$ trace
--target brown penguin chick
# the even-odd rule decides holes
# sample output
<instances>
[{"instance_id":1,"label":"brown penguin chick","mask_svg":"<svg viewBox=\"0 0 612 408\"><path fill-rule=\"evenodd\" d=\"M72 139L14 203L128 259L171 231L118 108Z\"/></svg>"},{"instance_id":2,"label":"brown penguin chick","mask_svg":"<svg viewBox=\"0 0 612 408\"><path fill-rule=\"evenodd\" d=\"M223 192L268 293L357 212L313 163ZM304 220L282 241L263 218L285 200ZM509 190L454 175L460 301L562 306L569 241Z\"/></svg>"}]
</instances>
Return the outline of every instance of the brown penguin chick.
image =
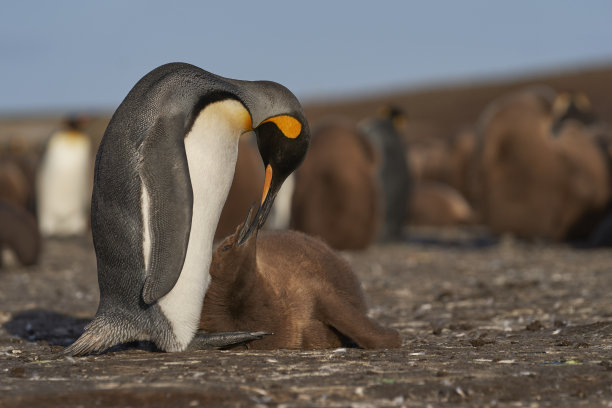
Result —
<instances>
[{"instance_id":1,"label":"brown penguin chick","mask_svg":"<svg viewBox=\"0 0 612 408\"><path fill-rule=\"evenodd\" d=\"M20 263L27 266L37 263L41 247L41 239L36 220L33 215L21 207L5 201L0 200L0 252L3 248L7 248L13 252ZM2 260L0 253L0 265Z\"/></svg>"},{"instance_id":2,"label":"brown penguin chick","mask_svg":"<svg viewBox=\"0 0 612 408\"><path fill-rule=\"evenodd\" d=\"M23 137L17 137L10 139L8 144L0 146L0 163L9 163L10 171L14 175L18 173L19 185L19 205L24 206L31 214L36 214L36 175L41 153L41 145L27 142ZM0 184L0 191L5 191L7 181L5 178ZM0 170L0 177L4 177L1 174L7 171L7 168L0 164L1 169ZM2 192L0 192L0 199L8 197Z\"/></svg>"},{"instance_id":3,"label":"brown penguin chick","mask_svg":"<svg viewBox=\"0 0 612 408\"><path fill-rule=\"evenodd\" d=\"M16 161L9 158L0 158L0 199L20 207L25 208L28 203L31 187L29 182L26 176Z\"/></svg>"},{"instance_id":4,"label":"brown penguin chick","mask_svg":"<svg viewBox=\"0 0 612 408\"><path fill-rule=\"evenodd\" d=\"M414 141L409 144L406 154L406 160L408 164L411 176L413 174L414 184L423 181L443 181L448 172L448 148L446 143L442 140L438 138L431 138Z\"/></svg>"},{"instance_id":5,"label":"brown penguin chick","mask_svg":"<svg viewBox=\"0 0 612 408\"><path fill-rule=\"evenodd\" d=\"M473 128L466 127L446 138L436 135L432 135L428 138L421 138L412 142L407 149L407 155L409 167L414 174L414 184L434 182L452 186L469 204L473 210L479 198L480 183L478 179L477 156L477 142L476 133ZM475 222L477 217L475 210L471 221ZM407 223L413 223L410 219Z\"/></svg>"},{"instance_id":6,"label":"brown penguin chick","mask_svg":"<svg viewBox=\"0 0 612 408\"><path fill-rule=\"evenodd\" d=\"M378 185L376 175L376 161L373 149L354 125L338 121L325 123L313 130L310 147L303 163L296 173L295 188L292 204L291 228L319 237L335 249L363 249L370 245L375 238L380 220L378 209Z\"/></svg>"},{"instance_id":7,"label":"brown penguin chick","mask_svg":"<svg viewBox=\"0 0 612 408\"><path fill-rule=\"evenodd\" d=\"M264 183L263 169L264 167L254 140L249 134L242 137L239 143L238 154L234 176L230 190L222 211L215 234L215 240L223 239L233 233L237 225L240 225L251 204L260 201Z\"/></svg>"},{"instance_id":8,"label":"brown penguin chick","mask_svg":"<svg viewBox=\"0 0 612 408\"><path fill-rule=\"evenodd\" d=\"M571 129L573 121L568 121L554 136L551 130L554 120L551 95L530 89L506 96L491 104L483 114L479 122L480 150L480 176L482 180L482 215L487 225L496 233L511 233L521 237L560 240L566 238L569 229L582 214L605 204L610 193L607 165L601 152L585 127Z\"/></svg>"},{"instance_id":9,"label":"brown penguin chick","mask_svg":"<svg viewBox=\"0 0 612 408\"><path fill-rule=\"evenodd\" d=\"M447 184L454 188L470 203L478 201L478 186L475 181L476 141L476 134L473 128L466 128L459 131L449 140L448 151L448 165L446 174L444 180Z\"/></svg>"},{"instance_id":10,"label":"brown penguin chick","mask_svg":"<svg viewBox=\"0 0 612 408\"><path fill-rule=\"evenodd\" d=\"M446 184L434 182L422 182L414 185L409 206L409 216L410 224L415 225L440 226L450 226L470 223L473 219L473 212L471 207L464 197L454 188Z\"/></svg>"},{"instance_id":11,"label":"brown penguin chick","mask_svg":"<svg viewBox=\"0 0 612 408\"><path fill-rule=\"evenodd\" d=\"M596 227L598 222L602 220L609 209L612 196L612 189L609 159L596 141L596 133L588 125L572 120L565 123L558 132L557 136L552 141L562 160L566 163L567 171L566 175L567 181L563 198L565 205L564 210L561 215L560 224L564 226L563 237L578 241L586 239Z\"/></svg>"},{"instance_id":12,"label":"brown penguin chick","mask_svg":"<svg viewBox=\"0 0 612 408\"><path fill-rule=\"evenodd\" d=\"M221 243L213 255L211 266L211 282L203 303L200 328L208 332L243 330L267 331L273 334L246 344L249 349L315 349L332 348L356 344L363 348L393 348L401 346L401 339L397 331L383 327L367 317L367 307L360 284L347 263L320 240L296 231L261 231L259 238L255 232L242 246L235 244L242 232L238 231Z\"/></svg>"}]
</instances>

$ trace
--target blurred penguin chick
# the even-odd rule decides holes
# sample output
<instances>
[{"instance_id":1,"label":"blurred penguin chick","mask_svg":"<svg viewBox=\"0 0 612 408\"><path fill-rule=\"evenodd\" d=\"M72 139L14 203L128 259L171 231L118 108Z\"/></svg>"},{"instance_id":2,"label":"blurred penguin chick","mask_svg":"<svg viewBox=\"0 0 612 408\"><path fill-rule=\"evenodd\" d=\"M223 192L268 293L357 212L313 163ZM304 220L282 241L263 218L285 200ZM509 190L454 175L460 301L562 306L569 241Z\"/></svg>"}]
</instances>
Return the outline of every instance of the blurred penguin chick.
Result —
<instances>
[{"instance_id":1,"label":"blurred penguin chick","mask_svg":"<svg viewBox=\"0 0 612 408\"><path fill-rule=\"evenodd\" d=\"M29 181L17 162L9 157L0 158L0 199L20 207L27 208L29 197L31 187Z\"/></svg>"},{"instance_id":2,"label":"blurred penguin chick","mask_svg":"<svg viewBox=\"0 0 612 408\"><path fill-rule=\"evenodd\" d=\"M310 147L304 161L296 173L291 215L291 228L320 238L335 249L363 249L369 246L375 239L380 220L378 197L379 186L376 174L376 155L370 144L354 125L343 121L330 120L313 129Z\"/></svg>"},{"instance_id":3,"label":"blurred penguin chick","mask_svg":"<svg viewBox=\"0 0 612 408\"><path fill-rule=\"evenodd\" d=\"M480 154L480 175L482 179L482 211L484 220L495 233L510 233L526 238L566 239L571 228L585 213L605 207L610 197L609 171L604 155L592 136L590 129L567 112L574 111L571 106L584 104L580 102L572 102L562 95L552 99L549 92L542 92L536 89L526 89L504 96L491 103L481 116L479 127L481 147ZM557 133L552 132L556 125Z\"/></svg>"},{"instance_id":4,"label":"blurred penguin chick","mask_svg":"<svg viewBox=\"0 0 612 408\"><path fill-rule=\"evenodd\" d=\"M442 183L434 182L421 182L414 186L410 201L408 206L409 210L409 222L413 225L436 226L450 226L468 224L473 221L474 214L472 208L463 196L451 186Z\"/></svg>"},{"instance_id":5,"label":"blurred penguin chick","mask_svg":"<svg viewBox=\"0 0 612 408\"><path fill-rule=\"evenodd\" d=\"M22 265L28 266L36 264L41 250L41 240L37 223L33 215L22 207L9 202L0 200L0 266L2 266L2 253L4 249L11 251Z\"/></svg>"}]
</instances>

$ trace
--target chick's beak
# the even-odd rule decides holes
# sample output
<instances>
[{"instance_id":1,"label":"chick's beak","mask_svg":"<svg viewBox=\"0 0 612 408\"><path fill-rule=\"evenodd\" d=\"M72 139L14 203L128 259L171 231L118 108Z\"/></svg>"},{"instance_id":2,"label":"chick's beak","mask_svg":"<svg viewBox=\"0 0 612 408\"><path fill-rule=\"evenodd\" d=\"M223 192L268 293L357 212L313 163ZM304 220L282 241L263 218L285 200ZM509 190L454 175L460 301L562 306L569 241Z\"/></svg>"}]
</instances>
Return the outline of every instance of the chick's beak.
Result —
<instances>
[{"instance_id":1,"label":"chick's beak","mask_svg":"<svg viewBox=\"0 0 612 408\"><path fill-rule=\"evenodd\" d=\"M249 226L245 233L240 238L238 241L238 245L240 245L247 241L250 236L257 230L263 227L271 210L276 196L281 186L283 181L276 178L271 165L268 164L266 167L264 185L261 202L257 212L251 221Z\"/></svg>"}]
</instances>

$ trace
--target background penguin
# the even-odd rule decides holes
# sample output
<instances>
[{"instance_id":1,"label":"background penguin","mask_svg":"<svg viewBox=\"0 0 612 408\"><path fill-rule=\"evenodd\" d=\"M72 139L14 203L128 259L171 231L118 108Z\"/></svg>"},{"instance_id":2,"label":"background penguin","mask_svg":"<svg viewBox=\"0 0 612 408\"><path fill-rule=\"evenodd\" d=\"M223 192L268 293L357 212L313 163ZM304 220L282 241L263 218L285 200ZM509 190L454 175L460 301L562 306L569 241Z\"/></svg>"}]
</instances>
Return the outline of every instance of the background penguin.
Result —
<instances>
[{"instance_id":1,"label":"background penguin","mask_svg":"<svg viewBox=\"0 0 612 408\"><path fill-rule=\"evenodd\" d=\"M435 182L421 182L414 185L408 207L410 225L443 226L449 226L467 224L473 221L474 214L470 205L460 193L455 189L447 184Z\"/></svg>"},{"instance_id":2,"label":"background penguin","mask_svg":"<svg viewBox=\"0 0 612 408\"><path fill-rule=\"evenodd\" d=\"M41 248L41 240L37 222L32 204L34 200L33 193L33 181L29 178L23 165L25 156L19 154L14 155L9 152L1 152L0 157L0 267L5 257L9 251L23 265L32 265L37 262Z\"/></svg>"},{"instance_id":3,"label":"background penguin","mask_svg":"<svg viewBox=\"0 0 612 408\"><path fill-rule=\"evenodd\" d=\"M65 350L65 354L74 355L102 351L116 344L134 340L150 340L164 351L180 351L205 344L206 334L201 333L195 338L204 297L210 278L208 271L216 227L233 178L240 135L254 130L265 169L264 191L261 204L243 239L263 225L282 182L301 163L309 143L309 130L301 106L293 94L281 85L266 81L241 81L220 77L189 64L171 63L157 68L143 77L128 94L113 116L104 135L97 154L92 202L92 231L97 260L100 291L100 302L96 316L79 339Z\"/></svg>"},{"instance_id":4,"label":"background penguin","mask_svg":"<svg viewBox=\"0 0 612 408\"><path fill-rule=\"evenodd\" d=\"M36 264L41 250L41 239L36 220L32 214L23 207L0 199L0 268L3 264L3 250L10 250L21 264L27 266Z\"/></svg>"},{"instance_id":5,"label":"background penguin","mask_svg":"<svg viewBox=\"0 0 612 408\"><path fill-rule=\"evenodd\" d=\"M27 208L30 196L30 184L26 176L18 164L12 158L4 157L0 157L0 199L22 208Z\"/></svg>"},{"instance_id":6,"label":"background penguin","mask_svg":"<svg viewBox=\"0 0 612 408\"><path fill-rule=\"evenodd\" d=\"M376 160L373 148L355 126L341 121L329 121L318 126L313 132L312 142L303 164L296 173L296 184L292 203L291 228L319 237L335 249L365 249L375 238L379 222L378 199L378 183L375 171Z\"/></svg>"},{"instance_id":7,"label":"background penguin","mask_svg":"<svg viewBox=\"0 0 612 408\"><path fill-rule=\"evenodd\" d=\"M368 310L360 283L344 260L320 240L297 231L261 231L259 238L255 232L242 245L238 245L248 224L245 220L245 225L221 243L214 254L211 269L211 283L205 298L201 317L200 328L209 332L241 330L270 332L274 334L246 344L249 349L317 349L356 345L365 348L393 348L401 346L401 339L397 331L380 326L366 315Z\"/></svg>"},{"instance_id":8,"label":"background penguin","mask_svg":"<svg viewBox=\"0 0 612 408\"><path fill-rule=\"evenodd\" d=\"M448 144L448 155L446 161L448 163L443 181L460 193L473 208L479 197L478 194L480 187L476 182L475 174L477 170L476 164L477 160L476 151L477 146L476 133L472 126L461 129L453 134Z\"/></svg>"},{"instance_id":9,"label":"background penguin","mask_svg":"<svg viewBox=\"0 0 612 408\"><path fill-rule=\"evenodd\" d=\"M24 208L33 215L36 215L36 175L38 164L40 160L40 149L22 138L23 137L13 137L4 143L0 144L0 198L10 201Z\"/></svg>"},{"instance_id":10,"label":"background penguin","mask_svg":"<svg viewBox=\"0 0 612 408\"><path fill-rule=\"evenodd\" d=\"M484 111L479 124L481 142L479 174L482 179L482 212L485 223L496 233L510 233L527 238L565 239L571 227L584 213L604 207L610 195L607 166L604 156L584 127L576 127L573 121L564 124L555 135L552 130L555 119L553 107L555 103L550 94L536 89L527 89L504 97L494 102Z\"/></svg>"},{"instance_id":11,"label":"background penguin","mask_svg":"<svg viewBox=\"0 0 612 408\"><path fill-rule=\"evenodd\" d=\"M404 224L407 217L406 204L409 200L411 184L406 157L406 148L403 143L400 132L406 125L406 118L401 110L393 107L386 107L381 112L380 117L372 118L361 123L359 128L372 145L377 153L377 171L381 203L379 205L381 223L377 234L379 241L389 241L401 239Z\"/></svg>"},{"instance_id":12,"label":"background penguin","mask_svg":"<svg viewBox=\"0 0 612 408\"><path fill-rule=\"evenodd\" d=\"M89 226L88 220L91 191L91 155L92 147L90 138L81 131L83 122L80 118L75 117L67 119L65 128L54 133L48 140L39 165L36 184L37 194L37 213L41 232L43 236L65 236L84 234Z\"/></svg>"},{"instance_id":13,"label":"background penguin","mask_svg":"<svg viewBox=\"0 0 612 408\"><path fill-rule=\"evenodd\" d=\"M553 135L557 135L563 127L569 121L575 121L585 126L590 126L596 122L596 117L589 99L583 92L562 92L557 95L554 101L552 109L553 121L551 128Z\"/></svg>"},{"instance_id":14,"label":"background penguin","mask_svg":"<svg viewBox=\"0 0 612 408\"><path fill-rule=\"evenodd\" d=\"M605 206L589 207L569 228L566 238L574 244L592 246L608 246L612 244L612 230L609 226L612 215L612 184L612 134L607 124L598 119L588 97L583 92L563 92L558 95L553 105L553 122L552 129L553 137L563 149L564 154L575 161L579 161L583 164L573 172L571 180L577 191L581 191L585 183L580 177L591 177L595 165L598 169L600 161L593 149L589 154L585 147L591 147L594 142L606 164L607 176L596 170L594 175L599 177L598 190L602 193L609 192L608 200ZM591 169L591 173L584 174L584 168ZM603 184L608 182L608 188Z\"/></svg>"},{"instance_id":15,"label":"background penguin","mask_svg":"<svg viewBox=\"0 0 612 408\"><path fill-rule=\"evenodd\" d=\"M585 244L591 247L612 246L612 197L610 197L605 209L585 214L570 230L570 238L574 238L576 233L581 240L588 234ZM612 183L612 132L608 126L604 124L600 124L597 129L593 130L598 144L606 159L609 178L610 183ZM610 188L612 191L612 184Z\"/></svg>"},{"instance_id":16,"label":"background penguin","mask_svg":"<svg viewBox=\"0 0 612 408\"><path fill-rule=\"evenodd\" d=\"M424 136L411 132L407 136L407 146L406 161L409 169L411 190L409 201L413 202L421 184L435 183L436 185L443 184L447 185L455 190L453 197L458 193L462 196L461 201L466 201L472 209L471 223L478 222L478 213L474 210L478 205L480 186L478 181L477 148L476 133L472 126L462 126L459 130L452 132L447 137L437 136L424 132ZM420 207L428 213L427 217L421 217L417 220L410 220L410 210L405 224L422 224L429 215L435 216L434 212L424 207ZM440 221L436 221L431 225L440 225ZM425 190L420 191L433 191L426 186ZM447 195L443 193L439 198Z\"/></svg>"}]
</instances>

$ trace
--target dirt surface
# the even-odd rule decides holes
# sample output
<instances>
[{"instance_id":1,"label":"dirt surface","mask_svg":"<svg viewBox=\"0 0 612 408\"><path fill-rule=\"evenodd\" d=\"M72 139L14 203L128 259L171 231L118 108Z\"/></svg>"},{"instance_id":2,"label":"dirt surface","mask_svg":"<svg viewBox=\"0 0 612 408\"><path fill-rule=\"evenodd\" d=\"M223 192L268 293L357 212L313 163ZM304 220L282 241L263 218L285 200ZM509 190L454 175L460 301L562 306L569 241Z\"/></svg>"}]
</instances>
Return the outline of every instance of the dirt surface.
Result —
<instances>
[{"instance_id":1,"label":"dirt surface","mask_svg":"<svg viewBox=\"0 0 612 408\"><path fill-rule=\"evenodd\" d=\"M203 351L172 354L157 352L142 344L90 357L53 359L55 354L75 339L95 312L98 300L95 259L89 239L47 241L40 266L30 268L10 267L0 270L0 407L75 406L319 406L323 407L444 406L612 406L612 303L610 299L612 254L611 250L585 251L562 246L489 239L479 230L412 230L408 242L371 248L364 252L344 253L362 282L370 303L372 318L399 330L404 338L404 347L394 350L341 349L318 351Z\"/></svg>"}]
</instances>

